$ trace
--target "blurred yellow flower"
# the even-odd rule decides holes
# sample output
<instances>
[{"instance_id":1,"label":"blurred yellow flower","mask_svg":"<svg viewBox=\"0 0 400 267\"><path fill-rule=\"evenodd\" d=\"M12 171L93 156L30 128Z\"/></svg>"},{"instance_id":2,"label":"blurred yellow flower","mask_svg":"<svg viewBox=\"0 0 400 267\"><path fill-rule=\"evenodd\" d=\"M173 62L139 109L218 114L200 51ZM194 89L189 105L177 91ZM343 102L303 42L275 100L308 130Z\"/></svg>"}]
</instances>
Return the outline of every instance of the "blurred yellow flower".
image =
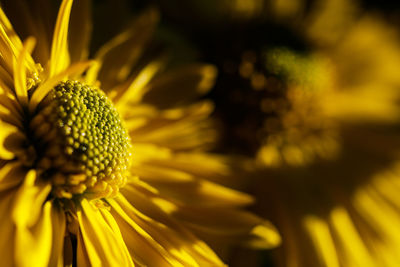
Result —
<instances>
[{"instance_id":1,"label":"blurred yellow flower","mask_svg":"<svg viewBox=\"0 0 400 267\"><path fill-rule=\"evenodd\" d=\"M400 57L399 42L394 30L389 27L378 18L370 15L357 14L355 6L345 1L328 1L323 3L317 1L315 9L304 22L294 28L299 32L303 32L306 42L311 44L310 51L305 53L294 52L284 48L268 50L266 57L266 68L279 78L285 80L285 89L280 91L282 95L275 100L267 95L260 105L264 113L274 113L280 122L280 129L274 127L273 118L268 117L264 124L268 138L263 141L263 146L258 152L259 161L269 166L276 166L285 162L290 165L300 165L310 163L316 158L328 159L336 156L342 147L340 129L348 124L392 124L399 121L398 107L400 78L397 74ZM273 84L266 84L264 87L271 91L278 90ZM282 105L282 100L287 102Z\"/></svg>"},{"instance_id":2,"label":"blurred yellow flower","mask_svg":"<svg viewBox=\"0 0 400 267\"><path fill-rule=\"evenodd\" d=\"M63 0L59 10L51 43L46 28L45 16L38 18L27 12L31 3L18 1L16 10L11 1L3 4L15 11L20 21L25 21L25 35L30 36L22 43L4 12L0 8L0 215L0 253L3 266L133 266L223 266L224 262L198 237L211 242L244 243L257 248L270 248L280 243L280 237L271 224L240 208L252 202L250 196L219 185L210 180L231 174L223 160L204 151L214 142L215 135L208 117L213 107L209 101L192 103L212 86L217 71L211 65L195 64L160 74L164 61L161 57L142 66L139 59L155 26L157 15L155 11L149 11L137 19L133 27L118 35L99 50L92 61L87 61L90 26L89 1L77 1L71 15L73 0ZM37 49L33 52L37 40Z\"/></svg>"},{"instance_id":3,"label":"blurred yellow flower","mask_svg":"<svg viewBox=\"0 0 400 267\"><path fill-rule=\"evenodd\" d=\"M310 45L307 51L298 51L283 47L268 49L265 55L267 70L273 75L264 77L265 82L259 88L252 83L253 89L269 92L260 102L260 109L264 113L263 138L255 157L257 162L252 179L248 183L259 202L257 208L262 215L272 219L282 235L282 247L277 249L274 255L278 266L398 266L400 236L398 232L400 200L396 194L400 183L398 166L399 144L398 138L400 86L400 43L396 31L386 24L378 16L360 12L350 1L316 1L313 12L300 24L291 25ZM241 64L252 62L250 57ZM247 77L254 77L254 70Z\"/></svg>"}]
</instances>

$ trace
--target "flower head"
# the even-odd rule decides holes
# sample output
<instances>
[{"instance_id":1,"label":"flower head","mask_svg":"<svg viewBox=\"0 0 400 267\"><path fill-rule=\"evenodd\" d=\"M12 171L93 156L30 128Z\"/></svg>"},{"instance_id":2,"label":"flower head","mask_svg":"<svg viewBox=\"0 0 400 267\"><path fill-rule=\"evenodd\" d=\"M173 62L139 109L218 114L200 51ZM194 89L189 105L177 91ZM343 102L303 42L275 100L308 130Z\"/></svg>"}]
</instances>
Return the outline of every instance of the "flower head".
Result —
<instances>
[{"instance_id":1,"label":"flower head","mask_svg":"<svg viewBox=\"0 0 400 267\"><path fill-rule=\"evenodd\" d=\"M208 241L241 242L266 249L279 243L279 236L271 224L239 208L253 201L248 195L220 186L210 180L230 174L222 158L205 153L216 135L208 118L213 106L207 101L191 103L200 95L209 90L215 77L215 68L209 65L198 64L162 74L163 59L157 59L141 67L137 62L149 38L157 17L155 11L149 11L136 20L136 26L120 34L100 49L93 61L86 61L88 33L90 26L84 25L81 29L71 28L80 38L68 38L72 0L63 0L59 10L51 45L47 41L48 32L39 26L47 24L41 19L29 16L23 18L32 21L24 31L29 37L22 43L2 9L0 9L0 159L0 205L1 223L0 254L6 266L104 265L131 266L135 264L149 266L220 266L224 264L200 237ZM89 2L77 1L79 16L71 16L87 22ZM30 3L18 2L20 8L26 11ZM36 39L38 46L33 55ZM8 2L7 8L15 3Z\"/></svg>"},{"instance_id":2,"label":"flower head","mask_svg":"<svg viewBox=\"0 0 400 267\"><path fill-rule=\"evenodd\" d=\"M398 247L399 237L397 233L399 202L394 192L398 185L398 140L400 81L398 73L400 58L400 44L397 32L375 14L363 13L350 1L313 1L307 6L308 14L299 13L295 20L285 20L284 24L268 21L255 25L244 25L245 31L230 35L233 53L224 46L219 51L223 61L219 66L226 72L218 79L216 109L221 117L227 134L221 149L246 155L254 165L246 179L238 178L258 197L257 209L259 213L271 218L282 234L282 246L276 249L273 255L278 266L396 266L398 262ZM290 3L303 1L271 1Z\"/></svg>"}]
</instances>

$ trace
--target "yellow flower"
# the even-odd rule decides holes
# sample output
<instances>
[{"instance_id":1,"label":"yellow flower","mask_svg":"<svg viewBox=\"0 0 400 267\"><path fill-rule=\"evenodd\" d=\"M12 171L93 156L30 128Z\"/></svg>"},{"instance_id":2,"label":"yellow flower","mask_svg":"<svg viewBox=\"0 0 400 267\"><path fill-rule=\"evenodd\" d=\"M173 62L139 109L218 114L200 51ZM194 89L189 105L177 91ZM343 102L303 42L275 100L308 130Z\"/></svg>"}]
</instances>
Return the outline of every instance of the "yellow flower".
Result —
<instances>
[{"instance_id":1,"label":"yellow flower","mask_svg":"<svg viewBox=\"0 0 400 267\"><path fill-rule=\"evenodd\" d=\"M270 218L282 234L282 247L276 250L274 256L278 266L398 266L400 237L398 227L400 220L400 199L396 193L399 189L398 140L400 84L400 43L395 31L376 16L361 13L348 1L317 1L316 8L303 24L293 26L311 46L305 51L301 52L286 48L269 49L265 55L268 74L262 84L253 82L257 70L246 72L250 65L255 66L250 56L244 57L241 74L251 80L255 92L266 92L260 104L264 119L262 140L254 157L257 166L251 176L258 177L248 182L259 203L257 207L259 213Z\"/></svg>"},{"instance_id":2,"label":"yellow flower","mask_svg":"<svg viewBox=\"0 0 400 267\"><path fill-rule=\"evenodd\" d=\"M28 12L20 20L30 22L25 25L25 33L33 34L22 43L2 9L0 9L0 211L0 253L3 266L58 266L67 265L90 266L218 266L225 265L202 239L212 242L245 243L254 247L267 248L277 245L281 239L271 224L241 209L253 200L248 195L223 187L210 180L230 175L229 170L221 158L204 152L213 141L215 134L208 119L213 106L208 101L192 102L210 88L216 75L215 67L203 64L196 64L160 74L164 62L160 58L142 66L138 60L154 27L157 15L152 10L137 19L135 28L131 28L117 36L99 50L93 61L84 61L88 54L88 24L89 1L78 1L71 16L72 0L64 0L60 7L51 44L49 46L45 18L35 18ZM29 10L29 3L18 2L18 16ZM36 39L39 44L32 57ZM68 38L70 31L75 34Z\"/></svg>"}]
</instances>

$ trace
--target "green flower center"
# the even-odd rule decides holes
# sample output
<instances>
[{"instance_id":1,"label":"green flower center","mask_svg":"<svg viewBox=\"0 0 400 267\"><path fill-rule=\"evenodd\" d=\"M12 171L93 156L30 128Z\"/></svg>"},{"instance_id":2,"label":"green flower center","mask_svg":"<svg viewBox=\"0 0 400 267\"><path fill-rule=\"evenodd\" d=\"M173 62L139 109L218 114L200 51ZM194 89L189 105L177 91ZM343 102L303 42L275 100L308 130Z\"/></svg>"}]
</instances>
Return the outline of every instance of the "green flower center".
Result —
<instances>
[{"instance_id":1,"label":"green flower center","mask_svg":"<svg viewBox=\"0 0 400 267\"><path fill-rule=\"evenodd\" d=\"M40 144L40 153L43 153L38 164L38 168L43 170L44 176L48 176L53 185L53 194L59 198L71 198L84 195L89 198L101 198L114 196L126 181L125 173L128 167L130 159L130 143L128 134L122 123L118 113L112 103L100 90L76 81L67 80L54 87L45 100L39 112L32 121L31 125Z\"/></svg>"}]
</instances>

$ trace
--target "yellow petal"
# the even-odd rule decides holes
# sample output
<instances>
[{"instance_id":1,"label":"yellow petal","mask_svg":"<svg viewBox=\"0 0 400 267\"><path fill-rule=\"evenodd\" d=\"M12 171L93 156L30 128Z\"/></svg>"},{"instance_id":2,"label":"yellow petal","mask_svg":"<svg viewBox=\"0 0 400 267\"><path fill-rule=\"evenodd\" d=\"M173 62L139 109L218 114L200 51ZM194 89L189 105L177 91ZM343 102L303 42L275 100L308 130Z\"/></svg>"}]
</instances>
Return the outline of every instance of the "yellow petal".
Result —
<instances>
[{"instance_id":1,"label":"yellow petal","mask_svg":"<svg viewBox=\"0 0 400 267\"><path fill-rule=\"evenodd\" d=\"M4 122L14 126L20 129L24 129L23 121L21 118L21 116L19 116L12 112L12 110L0 105L0 120L2 120Z\"/></svg>"},{"instance_id":2,"label":"yellow petal","mask_svg":"<svg viewBox=\"0 0 400 267\"><path fill-rule=\"evenodd\" d=\"M400 222L400 215L399 215L396 207L384 201L379 195L379 194L370 188L366 187L366 188L361 189L355 194L353 202L356 209L364 220L368 221L369 226L375 230L378 234L384 238L386 242L395 248L400 248L400 230L397 226Z\"/></svg>"},{"instance_id":3,"label":"yellow petal","mask_svg":"<svg viewBox=\"0 0 400 267\"><path fill-rule=\"evenodd\" d=\"M154 163L153 165L151 161L135 169L134 173L138 175L143 180L147 182L158 190L162 196L173 199L177 203L189 205L218 207L219 206L241 206L250 204L253 202L253 198L248 195L232 189L204 180L200 179L188 173L177 170L167 168L163 168L161 164Z\"/></svg>"},{"instance_id":4,"label":"yellow petal","mask_svg":"<svg viewBox=\"0 0 400 267\"><path fill-rule=\"evenodd\" d=\"M230 158L215 154L198 152L190 152L188 153L175 153L172 160L170 157L165 158L154 155L150 159L153 163L157 163L165 167L181 170L195 175L199 177L205 177L209 180L215 181L222 178L222 176L228 177L233 174L229 166L230 162ZM156 153L161 154L158 150Z\"/></svg>"},{"instance_id":5,"label":"yellow petal","mask_svg":"<svg viewBox=\"0 0 400 267\"><path fill-rule=\"evenodd\" d=\"M17 60L14 69L14 77L15 89L16 95L19 101L22 106L26 107L28 102L28 91L26 77L27 76L26 71L26 66L25 62L27 61L27 57L31 54L36 42L34 38L28 38L24 43L23 47L17 58Z\"/></svg>"},{"instance_id":6,"label":"yellow petal","mask_svg":"<svg viewBox=\"0 0 400 267\"><path fill-rule=\"evenodd\" d=\"M50 69L49 78L61 72L67 67L69 63L68 40L68 31L70 14L73 0L63 0L62 4L61 4L57 18L55 29L53 34L53 38L51 52L50 65Z\"/></svg>"},{"instance_id":7,"label":"yellow petal","mask_svg":"<svg viewBox=\"0 0 400 267\"><path fill-rule=\"evenodd\" d=\"M77 259L77 263L79 266L88 267L95 266L91 261L89 257L87 249L84 242L83 237L81 234L78 234L77 239L77 256L76 254Z\"/></svg>"},{"instance_id":8,"label":"yellow petal","mask_svg":"<svg viewBox=\"0 0 400 267\"><path fill-rule=\"evenodd\" d=\"M24 225L19 227L17 224L15 242L15 259L17 266L48 266L52 249L52 239L54 234L63 236L65 233L53 233L52 224L52 212L51 214L52 207L51 202L47 201L44 206L40 206L41 212L38 220L36 224L29 228Z\"/></svg>"},{"instance_id":9,"label":"yellow petal","mask_svg":"<svg viewBox=\"0 0 400 267\"><path fill-rule=\"evenodd\" d=\"M339 267L338 257L333 239L328 225L322 220L318 218L309 216L305 218L303 222L306 229L307 230L316 249L319 257L320 263L322 266L335 267Z\"/></svg>"},{"instance_id":10,"label":"yellow petal","mask_svg":"<svg viewBox=\"0 0 400 267\"><path fill-rule=\"evenodd\" d=\"M17 225L15 247L15 260L18 266L50 266L49 263L51 257L60 256L61 254L62 244L64 235L64 231L60 232L56 232L55 230L62 230L62 227L53 225L53 223L61 224L65 224L65 221L58 221L62 218L56 218L60 216L60 210L54 210L50 201L47 201L44 206L40 206L41 213L36 224L30 227L26 227L25 225ZM24 212L29 213L29 209Z\"/></svg>"},{"instance_id":11,"label":"yellow petal","mask_svg":"<svg viewBox=\"0 0 400 267\"><path fill-rule=\"evenodd\" d=\"M9 17L18 33L17 37L24 39L30 36L34 36L37 40L37 45L33 54L36 62L40 63L44 66L48 63L50 56L50 51L52 32L49 26L53 24L53 17L50 10L52 6L51 0L29 1L3 1L2 5L8 17ZM35 63L32 59L32 66L34 67Z\"/></svg>"},{"instance_id":12,"label":"yellow petal","mask_svg":"<svg viewBox=\"0 0 400 267\"><path fill-rule=\"evenodd\" d=\"M11 89L3 83L1 76L0 79L0 104L2 109L6 111L6 113L10 114L11 116L15 117L15 120L23 121L23 117L24 115L22 107L19 104ZM10 88L14 88L13 84L12 87Z\"/></svg>"},{"instance_id":13,"label":"yellow petal","mask_svg":"<svg viewBox=\"0 0 400 267\"><path fill-rule=\"evenodd\" d=\"M311 37L313 41L319 44L325 45L335 43L337 43L340 38L344 32L348 30L348 27L354 23L354 15L358 10L354 2L343 0L337 0L333 1L327 1L321 2L317 12L314 13L310 20L310 24L307 28L307 34Z\"/></svg>"},{"instance_id":14,"label":"yellow petal","mask_svg":"<svg viewBox=\"0 0 400 267\"><path fill-rule=\"evenodd\" d=\"M116 223L108 211L104 210L100 211L89 203L85 198L81 203L82 210L77 211L77 215L80 227L78 242L84 242L79 245L85 250L92 266L97 266L103 265L112 266L134 266L133 263L120 232ZM82 256L79 260L85 260ZM79 261L77 265L81 265Z\"/></svg>"},{"instance_id":15,"label":"yellow petal","mask_svg":"<svg viewBox=\"0 0 400 267\"><path fill-rule=\"evenodd\" d=\"M8 95L13 93L13 89L10 89L14 87L14 81L12 75L6 68L6 66L2 66L0 63L0 77L1 83L0 81L1 88L0 90L3 91L8 94Z\"/></svg>"},{"instance_id":16,"label":"yellow petal","mask_svg":"<svg viewBox=\"0 0 400 267\"><path fill-rule=\"evenodd\" d=\"M8 37L10 38L9 43L10 41L10 45L12 45L14 49L13 50L15 53L22 48L22 43L18 36L13 29L11 24L7 17L2 8L0 8L0 23L2 26L5 32L8 33Z\"/></svg>"},{"instance_id":17,"label":"yellow petal","mask_svg":"<svg viewBox=\"0 0 400 267\"><path fill-rule=\"evenodd\" d=\"M2 165L0 169L0 193L15 187L16 186L20 184L25 177L26 175L26 171L25 171L23 166L18 162L10 162L4 164L6 165Z\"/></svg>"},{"instance_id":18,"label":"yellow petal","mask_svg":"<svg viewBox=\"0 0 400 267\"><path fill-rule=\"evenodd\" d=\"M103 90L107 91L123 81L129 76L132 67L136 62L141 54L154 31L156 23L158 20L158 13L153 9L151 9L146 11L134 21L133 25L107 43L96 53L95 58L101 64L95 65L88 71L87 77L88 83L93 83L98 79L100 82Z\"/></svg>"},{"instance_id":19,"label":"yellow petal","mask_svg":"<svg viewBox=\"0 0 400 267\"><path fill-rule=\"evenodd\" d=\"M199 150L208 148L215 142L217 135L212 121L207 119L213 109L212 102L204 101L185 108L179 108L160 112L152 118L148 118L147 123L136 129L131 129L130 134L132 138L133 142L142 143L148 143L165 147L171 148L175 150L190 150L197 149Z\"/></svg>"},{"instance_id":20,"label":"yellow petal","mask_svg":"<svg viewBox=\"0 0 400 267\"><path fill-rule=\"evenodd\" d=\"M338 240L344 249L346 253L346 257L349 264L363 266L374 266L370 264L373 263L372 259L369 252L365 246L365 244L357 230L348 213L345 209L341 207L336 207L331 213L331 218L333 229L337 234Z\"/></svg>"},{"instance_id":21,"label":"yellow petal","mask_svg":"<svg viewBox=\"0 0 400 267\"><path fill-rule=\"evenodd\" d=\"M180 206L173 215L191 229L199 236L206 240L216 240L219 242L240 243L258 249L266 249L275 247L281 243L281 238L277 230L271 223L260 218L248 212L228 207L218 207L214 208L210 207Z\"/></svg>"},{"instance_id":22,"label":"yellow petal","mask_svg":"<svg viewBox=\"0 0 400 267\"><path fill-rule=\"evenodd\" d=\"M192 236L180 226L170 220L157 209L153 210L153 214L158 213L161 221L156 221L146 216L131 205L121 196L119 196L109 202L113 208L112 213L122 227L122 233L135 260L142 264L149 266L162 266L166 265L179 266L222 266L222 263L214 253L203 243ZM144 199L137 198L140 202L140 207L146 206ZM145 210L152 209L151 204Z\"/></svg>"},{"instance_id":23,"label":"yellow petal","mask_svg":"<svg viewBox=\"0 0 400 267\"><path fill-rule=\"evenodd\" d=\"M113 97L114 102L115 100L117 106L122 107L128 103L128 101L136 102L140 101L143 94L144 94L144 90L149 82L160 70L164 65L163 59L159 59L161 60L154 61L149 64L144 68L136 75L132 78L128 80L127 85L116 89L116 97Z\"/></svg>"},{"instance_id":24,"label":"yellow petal","mask_svg":"<svg viewBox=\"0 0 400 267\"><path fill-rule=\"evenodd\" d=\"M215 156L201 153L172 153L171 151L147 145L139 145L135 144L134 154L136 155L136 160L133 167L133 172L146 182L157 188L162 196L171 198L176 202L199 206L239 206L251 204L254 200L251 196L228 188L204 179L216 180L221 179L217 176L222 176L230 174L225 164Z\"/></svg>"},{"instance_id":25,"label":"yellow petal","mask_svg":"<svg viewBox=\"0 0 400 267\"><path fill-rule=\"evenodd\" d=\"M49 194L51 189L51 185L49 184L35 185L36 179L36 173L33 169L27 173L23 185L21 185L17 192L15 202L12 208L12 218L14 222L17 226L25 227L29 227L35 225L40 218L42 206Z\"/></svg>"},{"instance_id":26,"label":"yellow petal","mask_svg":"<svg viewBox=\"0 0 400 267\"><path fill-rule=\"evenodd\" d=\"M16 34L2 8L0 8L0 45L2 53L2 57L4 58L4 62L3 66L7 68L10 73L12 73L14 59L17 58L22 48L22 44L17 34ZM36 68L35 69L35 64L33 60L30 55L28 55L25 62L26 66L31 72L35 72Z\"/></svg>"},{"instance_id":27,"label":"yellow petal","mask_svg":"<svg viewBox=\"0 0 400 267\"><path fill-rule=\"evenodd\" d=\"M0 120L0 130L1 128L0 135L0 158L8 160L13 159L15 155L14 154L10 148L11 147L13 145L7 142L14 142L17 140L12 140L12 135L16 136L21 134L20 133L19 129L12 125L4 122Z\"/></svg>"},{"instance_id":28,"label":"yellow petal","mask_svg":"<svg viewBox=\"0 0 400 267\"><path fill-rule=\"evenodd\" d=\"M50 215L52 222L51 221L52 227L52 249L50 258L49 262L49 266L58 266L60 267L64 265L63 258L64 260L63 254L63 250L64 240L66 225L66 220L64 211L52 203L51 213Z\"/></svg>"},{"instance_id":29,"label":"yellow petal","mask_svg":"<svg viewBox=\"0 0 400 267\"><path fill-rule=\"evenodd\" d=\"M168 266L169 264L167 260L162 254L166 252L159 251L162 250L158 244L134 222L129 220L129 218L123 218L119 217L119 212L124 214L122 210L119 210L117 205L112 201L111 202L112 207L113 205L113 209L117 209L114 216L117 221L120 228L125 241L134 261L140 265L157 266Z\"/></svg>"},{"instance_id":30,"label":"yellow petal","mask_svg":"<svg viewBox=\"0 0 400 267\"><path fill-rule=\"evenodd\" d=\"M11 207L12 212L11 217L14 222L16 228L15 243L15 261L17 266L47 266L50 259L52 248L52 203L46 200L51 188L51 185L35 186L36 175L35 171L30 171L26 176L25 180L16 193L14 203Z\"/></svg>"},{"instance_id":31,"label":"yellow petal","mask_svg":"<svg viewBox=\"0 0 400 267\"><path fill-rule=\"evenodd\" d=\"M180 247L196 259L196 262L208 262L207 264L221 265L222 263L218 257L206 244L195 237L180 224L170 216L170 214L161 206L159 201L163 200L157 190L138 180L135 185L131 184L127 185L128 190L124 191L126 198L122 196L118 196L115 200L117 203L116 211L118 211L120 206L126 214L121 216L128 216L145 231L149 233L155 240L158 244L163 246L168 251L174 247L168 242L175 242L175 247ZM172 212L176 210L177 206L170 202L164 200L163 203L172 207ZM172 254L179 258L179 254ZM112 202L112 206L116 203ZM168 239L164 239L165 235Z\"/></svg>"},{"instance_id":32,"label":"yellow petal","mask_svg":"<svg viewBox=\"0 0 400 267\"><path fill-rule=\"evenodd\" d=\"M14 47L1 23L0 25L0 51L2 51L1 58L1 65L5 68L6 68L9 73L12 73L13 68L13 64L18 53L18 50Z\"/></svg>"},{"instance_id":33,"label":"yellow petal","mask_svg":"<svg viewBox=\"0 0 400 267\"><path fill-rule=\"evenodd\" d=\"M14 266L14 255L15 227L11 219L11 212L10 208L12 204L16 190L10 190L8 191L2 191L0 194L0 237L1 235L0 242L0 252L1 264L4 266Z\"/></svg>"}]
</instances>

